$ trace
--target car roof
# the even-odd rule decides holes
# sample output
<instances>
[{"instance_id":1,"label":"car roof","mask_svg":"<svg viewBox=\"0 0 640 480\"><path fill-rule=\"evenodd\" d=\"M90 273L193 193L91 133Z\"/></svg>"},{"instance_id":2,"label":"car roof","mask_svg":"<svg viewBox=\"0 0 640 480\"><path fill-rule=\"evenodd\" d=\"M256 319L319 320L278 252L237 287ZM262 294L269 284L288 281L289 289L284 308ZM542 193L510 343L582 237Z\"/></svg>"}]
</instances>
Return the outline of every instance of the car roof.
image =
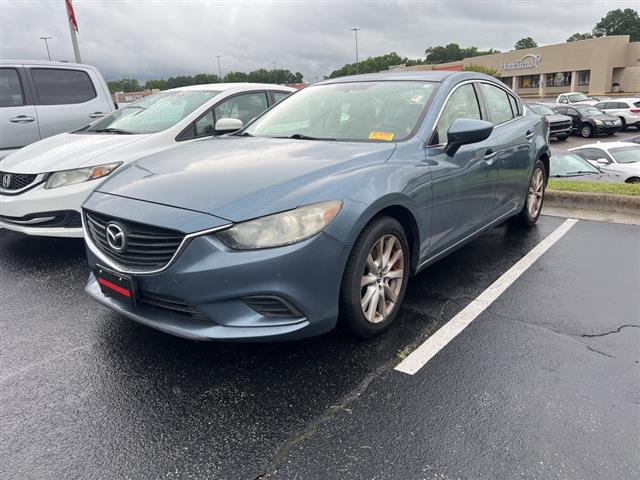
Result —
<instances>
[{"instance_id":1,"label":"car roof","mask_svg":"<svg viewBox=\"0 0 640 480\"><path fill-rule=\"evenodd\" d=\"M347 76L328 79L314 84L316 85L353 82L376 81L419 81L442 82L447 79L455 77L461 80L466 79L475 79L490 80L497 84L499 81L493 77L481 73L468 71L469 72L460 71L438 70L425 70L423 71L388 71Z\"/></svg>"},{"instance_id":2,"label":"car roof","mask_svg":"<svg viewBox=\"0 0 640 480\"><path fill-rule=\"evenodd\" d=\"M60 61L36 60L18 60L4 59L0 61L0 65L24 65L31 66L54 67L77 68L96 70L95 66L88 64L70 62Z\"/></svg>"},{"instance_id":3,"label":"car roof","mask_svg":"<svg viewBox=\"0 0 640 480\"><path fill-rule=\"evenodd\" d=\"M169 90L172 91L226 91L234 89L239 90L252 90L259 89L280 90L290 92L296 91L296 89L282 85L257 83L241 82L236 83L216 83L193 85L174 88Z\"/></svg>"},{"instance_id":4,"label":"car roof","mask_svg":"<svg viewBox=\"0 0 640 480\"><path fill-rule=\"evenodd\" d=\"M598 148L607 151L614 148L621 147L630 146L634 146L640 148L640 145L632 142L616 141L618 142L599 142L583 145L571 149L568 151L572 151L580 149L591 148Z\"/></svg>"}]
</instances>

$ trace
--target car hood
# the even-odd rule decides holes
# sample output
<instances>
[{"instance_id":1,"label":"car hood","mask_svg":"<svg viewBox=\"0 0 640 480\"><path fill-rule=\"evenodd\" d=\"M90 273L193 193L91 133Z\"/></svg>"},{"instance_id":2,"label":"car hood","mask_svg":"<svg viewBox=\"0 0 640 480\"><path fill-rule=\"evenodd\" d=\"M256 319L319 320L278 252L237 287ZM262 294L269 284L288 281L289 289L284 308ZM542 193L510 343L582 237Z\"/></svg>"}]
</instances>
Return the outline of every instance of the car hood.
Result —
<instances>
[{"instance_id":1,"label":"car hood","mask_svg":"<svg viewBox=\"0 0 640 480\"><path fill-rule=\"evenodd\" d=\"M151 135L133 135L70 133L63 133L39 141L24 147L3 159L1 166L2 170L15 173L34 174L71 169L113 161L111 155L119 149L142 141Z\"/></svg>"},{"instance_id":2,"label":"car hood","mask_svg":"<svg viewBox=\"0 0 640 480\"><path fill-rule=\"evenodd\" d=\"M331 177L353 174L356 170L369 168L387 160L395 148L395 143L353 142L338 142L264 138L224 137L175 147L132 163L99 186L96 190L105 193L207 213L235 222L241 221L297 207L313 192L314 182L324 181Z\"/></svg>"},{"instance_id":3,"label":"car hood","mask_svg":"<svg viewBox=\"0 0 640 480\"><path fill-rule=\"evenodd\" d=\"M567 116L568 115L557 114L553 114L551 115L547 115L545 118L551 123L556 123L561 122L572 121L571 117Z\"/></svg>"}]
</instances>

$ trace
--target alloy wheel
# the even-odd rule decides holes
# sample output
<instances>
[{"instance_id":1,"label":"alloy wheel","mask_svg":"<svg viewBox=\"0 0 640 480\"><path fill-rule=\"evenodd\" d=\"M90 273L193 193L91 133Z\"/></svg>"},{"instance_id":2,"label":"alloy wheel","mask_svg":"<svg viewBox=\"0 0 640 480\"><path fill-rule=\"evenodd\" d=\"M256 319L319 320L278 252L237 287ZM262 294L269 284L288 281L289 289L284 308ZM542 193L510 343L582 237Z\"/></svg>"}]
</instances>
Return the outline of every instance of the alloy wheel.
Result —
<instances>
[{"instance_id":1,"label":"alloy wheel","mask_svg":"<svg viewBox=\"0 0 640 480\"><path fill-rule=\"evenodd\" d=\"M401 241L394 234L386 234L377 240L368 254L361 280L361 307L367 321L374 324L384 321L394 309L403 285L404 273L404 253Z\"/></svg>"},{"instance_id":2,"label":"alloy wheel","mask_svg":"<svg viewBox=\"0 0 640 480\"><path fill-rule=\"evenodd\" d=\"M544 173L540 168L536 168L532 176L529 188L527 202L528 213L531 218L535 219L538 215L542 206L544 187Z\"/></svg>"}]
</instances>

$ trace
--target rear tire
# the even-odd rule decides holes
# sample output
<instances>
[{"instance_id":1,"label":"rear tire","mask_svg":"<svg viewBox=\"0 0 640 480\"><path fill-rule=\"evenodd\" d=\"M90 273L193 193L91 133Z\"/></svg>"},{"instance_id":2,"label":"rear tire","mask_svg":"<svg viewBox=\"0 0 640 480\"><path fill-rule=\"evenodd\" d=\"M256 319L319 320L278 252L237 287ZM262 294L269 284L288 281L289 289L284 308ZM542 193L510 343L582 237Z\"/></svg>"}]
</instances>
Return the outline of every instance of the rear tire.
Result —
<instances>
[{"instance_id":1,"label":"rear tire","mask_svg":"<svg viewBox=\"0 0 640 480\"><path fill-rule=\"evenodd\" d=\"M410 252L405 232L401 224L393 217L383 216L374 219L363 230L354 245L345 269L340 292L340 322L353 336L363 339L372 338L388 329L398 315L405 294L410 268Z\"/></svg>"},{"instance_id":2,"label":"rear tire","mask_svg":"<svg viewBox=\"0 0 640 480\"><path fill-rule=\"evenodd\" d=\"M581 126L580 131L580 135L584 138L589 138L594 136L594 130L593 126L587 123L586 123Z\"/></svg>"},{"instance_id":3,"label":"rear tire","mask_svg":"<svg viewBox=\"0 0 640 480\"><path fill-rule=\"evenodd\" d=\"M527 192L525 203L522 210L515 219L517 223L523 226L533 226L537 221L541 212L544 199L544 194L546 187L546 171L544 163L540 160L536 160Z\"/></svg>"}]
</instances>

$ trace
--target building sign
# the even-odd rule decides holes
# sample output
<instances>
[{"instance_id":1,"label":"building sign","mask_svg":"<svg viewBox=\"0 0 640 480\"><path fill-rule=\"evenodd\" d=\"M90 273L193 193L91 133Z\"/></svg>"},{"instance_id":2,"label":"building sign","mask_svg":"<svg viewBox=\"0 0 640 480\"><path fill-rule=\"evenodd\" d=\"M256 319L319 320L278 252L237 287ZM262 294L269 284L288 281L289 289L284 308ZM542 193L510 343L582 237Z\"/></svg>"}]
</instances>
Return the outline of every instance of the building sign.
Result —
<instances>
[{"instance_id":1,"label":"building sign","mask_svg":"<svg viewBox=\"0 0 640 480\"><path fill-rule=\"evenodd\" d=\"M533 69L538 69L541 55L531 54L527 54L522 59L512 62L501 62L501 70L504 71L514 70Z\"/></svg>"}]
</instances>

